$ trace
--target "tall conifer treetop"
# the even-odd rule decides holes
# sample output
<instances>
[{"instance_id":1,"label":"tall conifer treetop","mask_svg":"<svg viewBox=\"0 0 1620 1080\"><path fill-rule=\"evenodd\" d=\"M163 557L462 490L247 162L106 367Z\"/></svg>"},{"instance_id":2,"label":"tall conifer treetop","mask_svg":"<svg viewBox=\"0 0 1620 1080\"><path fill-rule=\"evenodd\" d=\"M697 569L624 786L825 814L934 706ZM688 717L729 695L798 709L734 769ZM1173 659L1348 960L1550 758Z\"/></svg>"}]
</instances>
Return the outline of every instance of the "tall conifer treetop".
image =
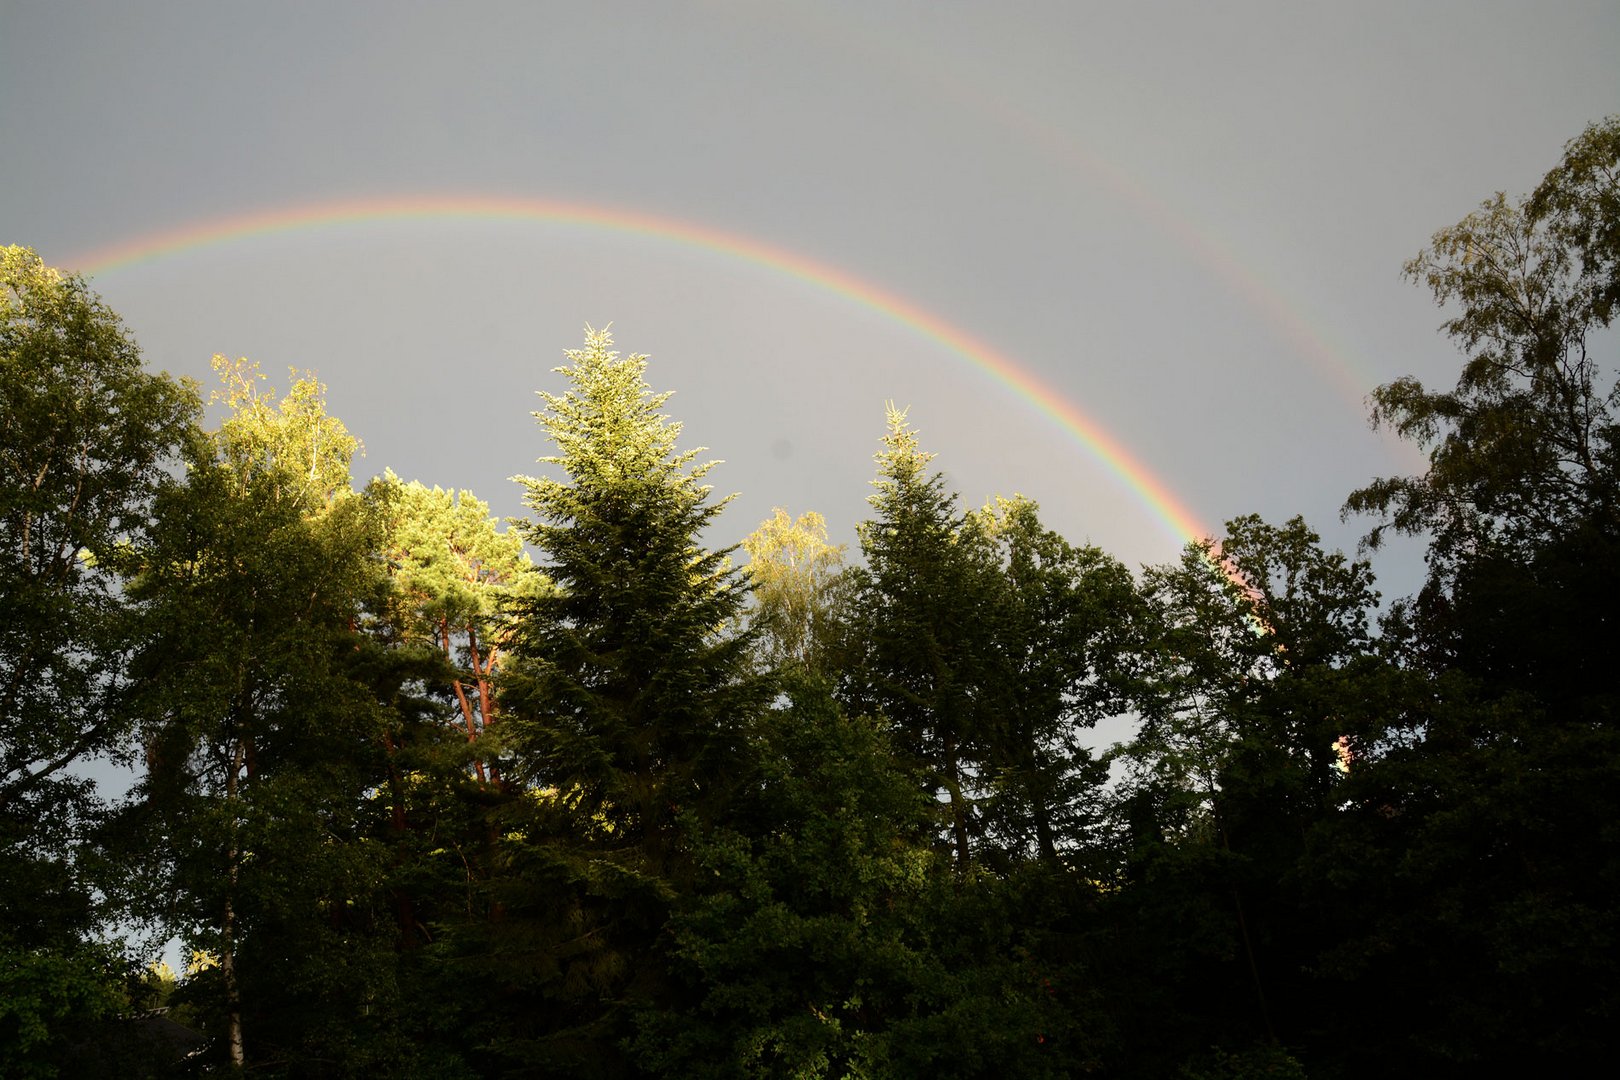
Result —
<instances>
[{"instance_id":1,"label":"tall conifer treetop","mask_svg":"<svg viewBox=\"0 0 1620 1080\"><path fill-rule=\"evenodd\" d=\"M661 411L669 395L653 392L644 380L646 356L614 353L609 332L587 329L585 347L567 352L568 364L556 369L573 384L562 394L540 392L546 408L534 414L559 451L541 460L558 468L564 477L522 477L535 518L519 528L537 549L557 592L522 603L512 679L513 723L528 781L557 787L601 818L619 842L644 836L653 850L679 810L711 787L712 763L760 695L748 687L746 640L726 631L737 624L746 589L726 550L710 551L699 546L700 532L729 500L709 501L710 487L700 481L716 462L693 463L700 450L676 450L681 427Z\"/></svg>"},{"instance_id":2,"label":"tall conifer treetop","mask_svg":"<svg viewBox=\"0 0 1620 1080\"><path fill-rule=\"evenodd\" d=\"M948 794L958 866L965 869L969 860L969 804L963 789L963 756L978 737L972 717L975 680L972 660L981 626L976 609L984 580L967 547L957 543L962 521L955 494L946 490L943 474L929 470L933 455L921 449L917 434L907 423L906 412L890 403L870 501L874 518L856 526L867 565L858 576L854 638L860 658L845 685L846 705L853 711L878 712L895 725L898 749L926 771L928 787Z\"/></svg>"},{"instance_id":3,"label":"tall conifer treetop","mask_svg":"<svg viewBox=\"0 0 1620 1080\"><path fill-rule=\"evenodd\" d=\"M683 426L661 412L672 392L654 393L644 379L647 356L639 353L623 358L613 350L610 331L587 328L585 348L565 351L569 363L553 370L573 381L573 387L561 394L539 391L546 408L533 414L560 452L539 460L563 468L571 484L551 478L517 477L528 489L527 503L541 518L529 528L535 543L546 550L558 531L586 521L597 512L610 512L607 507L593 508L591 496L613 492L612 505L620 504L624 485L630 488L663 489L668 510L691 515L699 527L720 511L729 498L704 507L712 487L699 482L718 461L691 464L704 447L678 452L675 447Z\"/></svg>"},{"instance_id":4,"label":"tall conifer treetop","mask_svg":"<svg viewBox=\"0 0 1620 1080\"><path fill-rule=\"evenodd\" d=\"M917 432L909 426L906 409L902 409L889 402L886 406L886 432L882 440L883 449L875 456L879 474L871 483L876 490L867 497L876 514L875 519L857 526L857 532L868 555L899 538L901 524L928 526L928 533L936 539L953 532L954 495L945 490L943 475L927 470L936 454L921 449Z\"/></svg>"}]
</instances>

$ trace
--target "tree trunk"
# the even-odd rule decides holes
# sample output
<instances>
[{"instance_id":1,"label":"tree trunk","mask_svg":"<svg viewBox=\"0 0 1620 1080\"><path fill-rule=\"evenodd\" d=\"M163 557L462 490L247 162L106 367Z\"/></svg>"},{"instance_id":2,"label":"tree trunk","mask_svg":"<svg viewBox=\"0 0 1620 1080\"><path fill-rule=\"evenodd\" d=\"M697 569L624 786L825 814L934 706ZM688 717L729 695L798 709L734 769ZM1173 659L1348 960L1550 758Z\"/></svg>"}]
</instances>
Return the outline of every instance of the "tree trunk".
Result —
<instances>
[{"instance_id":1,"label":"tree trunk","mask_svg":"<svg viewBox=\"0 0 1620 1080\"><path fill-rule=\"evenodd\" d=\"M225 987L228 1040L231 1065L238 1073L244 1068L245 1058L242 1027L242 1007L234 954L236 928L233 900L238 881L239 857L239 844L236 838L236 815L235 802L238 790L238 774L245 756L245 745L239 739L226 779L226 801L232 815L232 838L227 854L227 883L222 915L222 940L220 967Z\"/></svg>"},{"instance_id":2,"label":"tree trunk","mask_svg":"<svg viewBox=\"0 0 1620 1080\"><path fill-rule=\"evenodd\" d=\"M962 794L956 741L954 736L946 736L944 745L946 760L947 787L952 814L954 842L959 873L965 876L969 868L970 856L966 811Z\"/></svg>"},{"instance_id":3,"label":"tree trunk","mask_svg":"<svg viewBox=\"0 0 1620 1080\"><path fill-rule=\"evenodd\" d=\"M461 679L457 678L451 681L462 713L469 744L477 740L478 728L473 708ZM440 627L442 639L442 646L446 656L454 663L453 649L451 632L447 618L442 618ZM473 765L475 774L480 782L485 782L487 778L482 760L474 758Z\"/></svg>"}]
</instances>

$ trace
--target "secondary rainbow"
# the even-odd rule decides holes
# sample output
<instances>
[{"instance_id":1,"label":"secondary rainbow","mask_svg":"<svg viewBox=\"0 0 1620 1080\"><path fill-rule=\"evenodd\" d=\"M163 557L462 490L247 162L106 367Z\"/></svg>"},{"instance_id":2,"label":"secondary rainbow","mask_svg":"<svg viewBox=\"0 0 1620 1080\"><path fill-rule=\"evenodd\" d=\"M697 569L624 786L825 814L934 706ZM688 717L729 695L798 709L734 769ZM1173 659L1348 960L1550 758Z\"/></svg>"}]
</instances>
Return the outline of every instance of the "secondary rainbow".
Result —
<instances>
[{"instance_id":1,"label":"secondary rainbow","mask_svg":"<svg viewBox=\"0 0 1620 1080\"><path fill-rule=\"evenodd\" d=\"M195 222L143 235L87 253L69 264L88 275L112 271L192 250L252 236L314 230L328 225L391 220L482 219L570 224L650 237L723 254L785 274L885 316L934 341L999 382L1076 439L1116 477L1180 543L1210 535L1199 519L1110 433L1032 373L962 329L890 291L831 266L756 239L707 226L622 208L528 198L448 196L404 196L296 205Z\"/></svg>"},{"instance_id":2,"label":"secondary rainbow","mask_svg":"<svg viewBox=\"0 0 1620 1080\"><path fill-rule=\"evenodd\" d=\"M1138 220L1165 237L1257 313L1280 339L1289 343L1292 357L1312 364L1324 382L1336 388L1356 415L1364 415L1366 393L1383 378L1362 361L1321 318L1313 318L1297 286L1264 271L1266 260L1244 255L1243 235L1224 232L1190 212L1185 203L1166 194L1145 171L1127 171L1115 157L1101 155L1072 128L1073 115L1044 112L1009 92L1010 83L963 61L963 57L942 55L917 36L893 33L893 28L859 8L842 9L835 16L814 5L781 5L773 9L779 18L791 18L795 35L815 34L824 48L859 54L850 57L851 66L878 68L910 82L921 99L949 102L952 116L976 115L998 133L1013 132L1057 167L1077 173L1082 182L1098 186L1131 211ZM1401 441L1387 444L1389 451L1414 471L1425 468L1428 460L1411 444Z\"/></svg>"}]
</instances>

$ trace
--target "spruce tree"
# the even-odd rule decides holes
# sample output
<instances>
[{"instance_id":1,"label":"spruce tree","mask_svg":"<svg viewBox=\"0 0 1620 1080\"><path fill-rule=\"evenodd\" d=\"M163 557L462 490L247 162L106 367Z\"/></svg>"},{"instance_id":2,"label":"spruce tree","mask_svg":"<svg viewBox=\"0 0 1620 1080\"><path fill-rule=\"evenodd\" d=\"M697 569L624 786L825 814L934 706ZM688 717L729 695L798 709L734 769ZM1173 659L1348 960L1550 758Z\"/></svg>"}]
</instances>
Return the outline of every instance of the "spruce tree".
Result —
<instances>
[{"instance_id":1,"label":"spruce tree","mask_svg":"<svg viewBox=\"0 0 1620 1080\"><path fill-rule=\"evenodd\" d=\"M490 986L503 988L480 1018L490 1045L524 1070L543 1075L623 1075L634 1068L619 1053L638 1015L667 1006L678 994L669 977L668 917L692 885L694 838L726 811L729 791L750 778L744 755L751 727L771 696L770 682L753 671L748 635L737 632L747 589L726 550L705 550L700 535L725 505L703 481L713 464L695 461L700 450L677 450L681 427L662 412L669 394L653 392L644 380L646 356L619 357L607 331L587 330L586 342L557 371L571 383L563 394L540 392L544 407L534 414L558 451L542 460L554 475L521 478L533 518L518 525L554 588L515 603L516 624L500 693L508 782L523 795L503 809L504 873L491 885L501 916L488 943L466 942L494 965Z\"/></svg>"},{"instance_id":2,"label":"spruce tree","mask_svg":"<svg viewBox=\"0 0 1620 1080\"><path fill-rule=\"evenodd\" d=\"M904 412L890 404L871 502L875 517L857 527L867 566L854 575L852 662L842 689L849 712L882 714L894 727L896 748L922 774L931 793L944 792L949 805L951 842L959 870L966 872L970 856L972 766L981 747L976 716L986 638L982 615L992 568L959 540L963 521L955 494L946 490L942 473L929 471L933 454L924 451Z\"/></svg>"},{"instance_id":3,"label":"spruce tree","mask_svg":"<svg viewBox=\"0 0 1620 1080\"><path fill-rule=\"evenodd\" d=\"M711 796L744 732L744 720L764 699L762 683L750 676L745 642L734 632L747 592L727 550L704 550L700 535L729 499L712 500L703 479L716 462L693 463L702 449L676 450L681 425L661 412L670 393L654 393L644 380L645 355L618 356L607 330L588 330L584 349L567 351L568 365L555 369L573 384L562 394L539 392L546 408L534 414L559 451L540 460L561 470L563 477L521 477L535 519L520 525L525 539L538 550L557 591L524 602L514 652L520 666L511 683L513 740L524 782L553 789L579 809L615 847L634 846L654 873L667 869L674 852L676 816Z\"/></svg>"}]
</instances>

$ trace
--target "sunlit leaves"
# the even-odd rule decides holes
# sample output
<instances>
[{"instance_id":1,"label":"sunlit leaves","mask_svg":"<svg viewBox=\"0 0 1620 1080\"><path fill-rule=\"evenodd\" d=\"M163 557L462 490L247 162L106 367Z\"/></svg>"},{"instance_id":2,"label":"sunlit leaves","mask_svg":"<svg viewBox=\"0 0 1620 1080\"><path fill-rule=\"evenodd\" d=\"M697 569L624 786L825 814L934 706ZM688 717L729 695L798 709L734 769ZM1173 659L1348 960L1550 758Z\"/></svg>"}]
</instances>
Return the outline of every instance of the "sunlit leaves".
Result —
<instances>
[{"instance_id":1,"label":"sunlit leaves","mask_svg":"<svg viewBox=\"0 0 1620 1080\"><path fill-rule=\"evenodd\" d=\"M844 547L828 542L826 522L813 510L793 519L784 509L776 508L772 518L761 524L742 544L750 559L746 569L754 600L748 621L759 637L761 654L767 666L794 665L806 670L826 672L839 636L841 622L847 612L849 578L843 574Z\"/></svg>"}]
</instances>

